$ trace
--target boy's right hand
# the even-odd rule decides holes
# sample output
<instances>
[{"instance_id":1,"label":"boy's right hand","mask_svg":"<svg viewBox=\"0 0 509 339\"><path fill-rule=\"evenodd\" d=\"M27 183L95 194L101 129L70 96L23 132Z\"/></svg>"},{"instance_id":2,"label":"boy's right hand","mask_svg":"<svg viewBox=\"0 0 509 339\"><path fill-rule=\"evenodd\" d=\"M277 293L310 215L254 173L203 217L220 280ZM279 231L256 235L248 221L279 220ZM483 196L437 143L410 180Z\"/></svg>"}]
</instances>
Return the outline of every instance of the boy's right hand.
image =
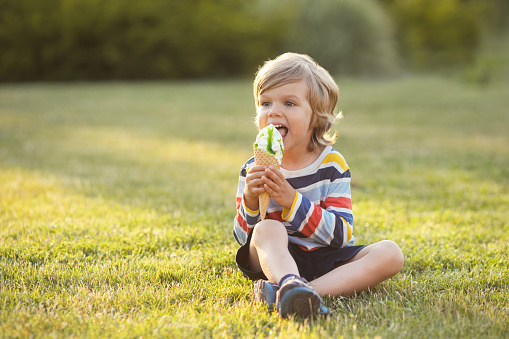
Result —
<instances>
[{"instance_id":1,"label":"boy's right hand","mask_svg":"<svg viewBox=\"0 0 509 339\"><path fill-rule=\"evenodd\" d=\"M264 185L262 178L265 174L265 169L268 167L264 165L256 165L248 169L246 179L246 183L243 194L244 194L244 201L247 207L252 210L257 210L259 207L258 199L258 195L265 192Z\"/></svg>"}]
</instances>

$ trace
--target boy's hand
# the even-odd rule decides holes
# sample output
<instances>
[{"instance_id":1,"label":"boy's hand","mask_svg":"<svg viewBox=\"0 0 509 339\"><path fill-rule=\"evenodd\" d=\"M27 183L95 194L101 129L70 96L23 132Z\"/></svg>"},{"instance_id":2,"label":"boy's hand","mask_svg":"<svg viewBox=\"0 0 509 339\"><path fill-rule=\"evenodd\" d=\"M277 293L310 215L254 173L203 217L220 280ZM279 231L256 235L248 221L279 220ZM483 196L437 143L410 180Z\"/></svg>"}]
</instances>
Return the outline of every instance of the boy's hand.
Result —
<instances>
[{"instance_id":1,"label":"boy's hand","mask_svg":"<svg viewBox=\"0 0 509 339\"><path fill-rule=\"evenodd\" d=\"M274 201L283 207L287 208L291 208L295 197L296 192L294 188L288 183L281 172L277 169L270 166L265 169L265 175L262 176L261 179L264 184L263 186L265 191L267 191Z\"/></svg>"},{"instance_id":2,"label":"boy's hand","mask_svg":"<svg viewBox=\"0 0 509 339\"><path fill-rule=\"evenodd\" d=\"M247 207L252 210L256 210L259 208L258 195L265 192L264 185L262 178L265 174L265 170L267 169L267 166L261 165L256 165L248 169L246 179L246 183L243 194L244 194L244 201Z\"/></svg>"}]
</instances>

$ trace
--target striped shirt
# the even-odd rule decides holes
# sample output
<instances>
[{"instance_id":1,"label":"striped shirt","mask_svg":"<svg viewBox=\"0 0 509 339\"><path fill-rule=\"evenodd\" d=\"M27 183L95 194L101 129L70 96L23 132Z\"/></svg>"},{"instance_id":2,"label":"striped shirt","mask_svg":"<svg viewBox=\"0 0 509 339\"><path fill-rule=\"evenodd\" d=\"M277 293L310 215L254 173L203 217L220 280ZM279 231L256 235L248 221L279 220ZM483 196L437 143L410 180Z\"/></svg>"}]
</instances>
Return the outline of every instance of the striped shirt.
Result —
<instances>
[{"instance_id":1,"label":"striped shirt","mask_svg":"<svg viewBox=\"0 0 509 339\"><path fill-rule=\"evenodd\" d=\"M297 191L291 209L284 208L276 203L271 199L267 213L267 218L281 221L286 228L289 236L289 242L297 244L304 250L310 251L322 247L328 246L337 248L354 245L353 228L353 219L350 183L350 170L343 156L329 145L324 150L315 162L303 169L294 171L281 170L287 181ZM261 219L259 210L253 211L246 207L243 200L243 193L246 180L247 170L254 165L254 156L243 165L240 172L238 189L236 199L237 214L235 218L233 232L236 240L241 246L246 243L250 232Z\"/></svg>"}]
</instances>

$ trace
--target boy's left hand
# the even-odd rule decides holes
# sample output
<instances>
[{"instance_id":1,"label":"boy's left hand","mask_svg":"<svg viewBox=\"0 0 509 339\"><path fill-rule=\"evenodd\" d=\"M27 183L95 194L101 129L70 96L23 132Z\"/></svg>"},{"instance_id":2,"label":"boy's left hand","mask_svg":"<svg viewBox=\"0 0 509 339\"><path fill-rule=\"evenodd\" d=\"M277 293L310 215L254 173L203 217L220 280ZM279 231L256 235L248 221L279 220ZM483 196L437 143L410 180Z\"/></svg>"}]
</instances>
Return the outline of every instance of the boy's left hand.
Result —
<instances>
[{"instance_id":1,"label":"boy's left hand","mask_svg":"<svg viewBox=\"0 0 509 339\"><path fill-rule=\"evenodd\" d=\"M294 188L288 183L281 172L277 169L271 166L270 166L265 170L265 174L262 178L266 192L268 192L272 199L281 206L287 208L291 208L295 197L296 192Z\"/></svg>"}]
</instances>

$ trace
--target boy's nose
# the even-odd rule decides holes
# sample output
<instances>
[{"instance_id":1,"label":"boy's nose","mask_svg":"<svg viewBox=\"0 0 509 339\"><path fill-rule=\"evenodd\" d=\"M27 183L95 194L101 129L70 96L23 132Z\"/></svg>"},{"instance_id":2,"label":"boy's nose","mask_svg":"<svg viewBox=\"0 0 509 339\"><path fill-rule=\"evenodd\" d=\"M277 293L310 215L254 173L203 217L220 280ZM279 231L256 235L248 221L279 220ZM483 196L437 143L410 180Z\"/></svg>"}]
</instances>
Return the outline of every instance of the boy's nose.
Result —
<instances>
[{"instance_id":1,"label":"boy's nose","mask_svg":"<svg viewBox=\"0 0 509 339\"><path fill-rule=\"evenodd\" d=\"M281 114L281 112L279 108L275 105L271 107L271 110L270 110L268 115L269 117L274 116L280 116Z\"/></svg>"}]
</instances>

